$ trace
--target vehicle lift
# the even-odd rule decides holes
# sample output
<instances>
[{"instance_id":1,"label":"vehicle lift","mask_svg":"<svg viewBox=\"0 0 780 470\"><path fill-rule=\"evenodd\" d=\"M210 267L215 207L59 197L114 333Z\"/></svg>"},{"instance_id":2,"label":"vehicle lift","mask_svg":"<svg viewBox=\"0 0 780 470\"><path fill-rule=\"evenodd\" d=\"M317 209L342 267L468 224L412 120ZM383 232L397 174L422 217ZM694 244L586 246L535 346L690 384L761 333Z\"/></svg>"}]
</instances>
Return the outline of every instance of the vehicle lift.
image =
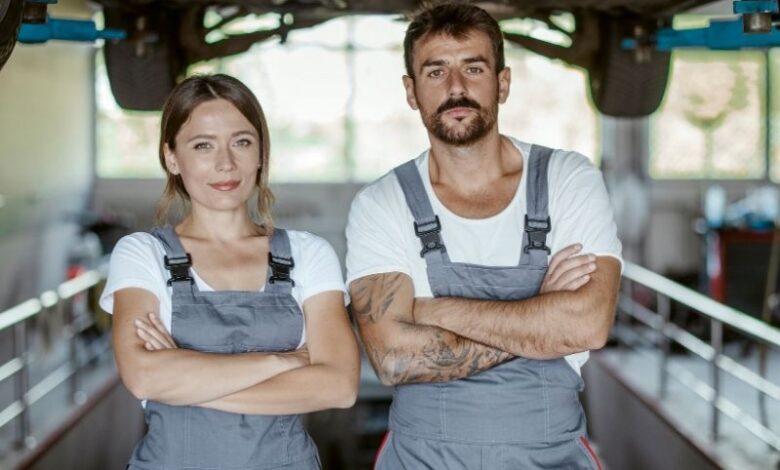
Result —
<instances>
[{"instance_id":1,"label":"vehicle lift","mask_svg":"<svg viewBox=\"0 0 780 470\"><path fill-rule=\"evenodd\" d=\"M646 38L626 38L621 42L624 48L640 51L650 49L665 51L681 48L704 48L716 50L736 50L748 48L766 48L780 46L780 10L777 0L734 0L733 5L733 12L740 17L734 19L712 20L708 27L693 29L662 28ZM49 40L83 41L92 42L98 39L119 40L127 38L126 32L118 29L97 29L94 21L53 18L49 17L46 12L48 5L57 3L57 0L26 0L24 17L17 40L22 43L43 43Z\"/></svg>"}]
</instances>

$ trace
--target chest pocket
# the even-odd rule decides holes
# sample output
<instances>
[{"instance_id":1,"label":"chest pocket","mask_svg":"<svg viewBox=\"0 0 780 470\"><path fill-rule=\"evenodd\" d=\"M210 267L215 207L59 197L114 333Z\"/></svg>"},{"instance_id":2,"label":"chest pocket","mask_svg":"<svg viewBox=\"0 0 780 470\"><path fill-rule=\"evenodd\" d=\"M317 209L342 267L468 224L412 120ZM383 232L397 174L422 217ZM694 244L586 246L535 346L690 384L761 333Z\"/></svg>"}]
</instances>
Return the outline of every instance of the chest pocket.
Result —
<instances>
[{"instance_id":1,"label":"chest pocket","mask_svg":"<svg viewBox=\"0 0 780 470\"><path fill-rule=\"evenodd\" d=\"M174 301L172 321L173 336L179 346L189 349L206 352L233 353L258 351L277 352L291 351L298 347L303 333L303 315L293 297L261 293L211 292L196 294L198 302L188 303Z\"/></svg>"}]
</instances>

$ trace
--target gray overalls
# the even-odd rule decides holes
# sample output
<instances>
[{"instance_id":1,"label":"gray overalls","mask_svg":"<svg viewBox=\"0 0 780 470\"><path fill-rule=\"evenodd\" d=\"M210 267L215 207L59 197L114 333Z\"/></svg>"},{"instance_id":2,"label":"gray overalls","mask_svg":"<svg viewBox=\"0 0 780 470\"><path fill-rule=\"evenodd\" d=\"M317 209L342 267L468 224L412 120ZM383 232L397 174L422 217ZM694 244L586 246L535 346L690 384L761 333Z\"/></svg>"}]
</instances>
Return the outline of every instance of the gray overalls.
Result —
<instances>
[{"instance_id":1,"label":"gray overalls","mask_svg":"<svg viewBox=\"0 0 780 470\"><path fill-rule=\"evenodd\" d=\"M300 308L291 293L293 282L289 275L293 265L288 235L283 229L275 229L270 242L269 267L265 288L262 292L234 291L199 292L190 273L191 258L184 250L177 235L169 225L151 232L163 243L166 253L165 264L171 275L169 282L172 287L172 335L179 347L197 351L232 354L255 351L279 352L296 350L300 342L304 319ZM266 469L307 470L320 468L317 450L297 415L276 416L235 414L194 406L172 406L148 400L145 410L148 431L133 452L128 468L150 470L208 469L229 470L257 470Z\"/></svg>"},{"instance_id":2,"label":"gray overalls","mask_svg":"<svg viewBox=\"0 0 780 470\"><path fill-rule=\"evenodd\" d=\"M390 433L378 456L376 468L380 470L439 470L596 469L598 465L584 439L586 421L578 396L585 383L563 358L552 360L534 360L518 357L472 376L444 383L400 385L395 388L389 421ZM526 216L523 246L518 265L510 267L493 267L451 262L440 236L441 226L433 210L414 160L401 165L395 171L414 219L414 229L422 244L421 256L426 260L428 278L434 297L451 297L505 300L523 299L537 295L547 269L548 249L545 242L551 226L548 212L547 169L552 150L533 145L526 172L528 212Z\"/></svg>"}]
</instances>

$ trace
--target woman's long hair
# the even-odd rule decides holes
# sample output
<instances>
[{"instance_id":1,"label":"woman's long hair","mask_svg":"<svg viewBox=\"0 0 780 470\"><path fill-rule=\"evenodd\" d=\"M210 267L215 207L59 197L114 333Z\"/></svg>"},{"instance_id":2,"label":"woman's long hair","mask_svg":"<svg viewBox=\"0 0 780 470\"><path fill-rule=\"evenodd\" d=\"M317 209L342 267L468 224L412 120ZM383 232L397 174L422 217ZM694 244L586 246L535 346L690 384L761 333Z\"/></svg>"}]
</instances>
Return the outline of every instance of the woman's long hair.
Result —
<instances>
[{"instance_id":1,"label":"woman's long hair","mask_svg":"<svg viewBox=\"0 0 780 470\"><path fill-rule=\"evenodd\" d=\"M167 99L163 108L159 149L159 160L167 179L165 189L157 208L157 222L161 223L167 220L170 208L178 195L184 203L189 202L190 197L183 183L180 175L174 175L167 169L164 153L165 144L171 151L175 151L175 138L181 128L187 121L195 108L202 103L216 99L223 99L235 106L257 131L260 139L260 166L257 171L256 183L257 191L257 201L252 214L268 234L273 228L273 221L271 213L274 197L268 185L269 173L270 140L264 112L255 95L241 82L235 78L224 74L198 75L187 78L177 85Z\"/></svg>"}]
</instances>

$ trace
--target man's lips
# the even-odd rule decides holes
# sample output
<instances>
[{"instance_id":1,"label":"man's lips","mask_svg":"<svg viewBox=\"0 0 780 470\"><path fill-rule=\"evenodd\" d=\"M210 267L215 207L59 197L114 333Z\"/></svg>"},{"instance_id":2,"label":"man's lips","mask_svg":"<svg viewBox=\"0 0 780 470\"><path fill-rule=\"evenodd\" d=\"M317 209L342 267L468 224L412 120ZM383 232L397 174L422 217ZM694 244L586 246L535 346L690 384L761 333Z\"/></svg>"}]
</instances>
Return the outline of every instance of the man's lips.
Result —
<instances>
[{"instance_id":1,"label":"man's lips","mask_svg":"<svg viewBox=\"0 0 780 470\"><path fill-rule=\"evenodd\" d=\"M228 180L230 181L225 181L213 183L209 183L209 185L216 190L221 191L230 191L238 187L241 181L235 180Z\"/></svg>"},{"instance_id":2,"label":"man's lips","mask_svg":"<svg viewBox=\"0 0 780 470\"><path fill-rule=\"evenodd\" d=\"M468 107L457 107L446 110L443 114L456 118L459 117L463 117L475 111L474 108Z\"/></svg>"}]
</instances>

